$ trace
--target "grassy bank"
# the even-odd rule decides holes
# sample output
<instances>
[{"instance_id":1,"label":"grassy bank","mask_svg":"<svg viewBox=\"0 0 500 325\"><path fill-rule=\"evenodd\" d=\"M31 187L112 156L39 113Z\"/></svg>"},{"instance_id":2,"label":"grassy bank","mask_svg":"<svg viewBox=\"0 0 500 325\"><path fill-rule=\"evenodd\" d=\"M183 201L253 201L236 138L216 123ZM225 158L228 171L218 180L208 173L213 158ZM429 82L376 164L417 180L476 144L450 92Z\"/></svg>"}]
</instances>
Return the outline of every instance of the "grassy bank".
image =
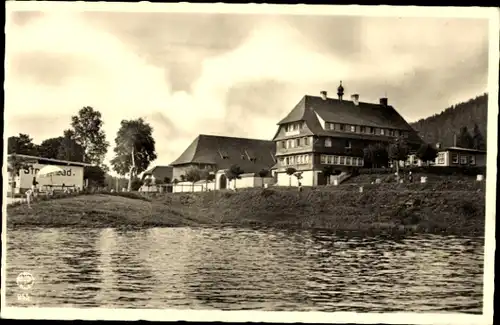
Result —
<instances>
[{"instance_id":1,"label":"grassy bank","mask_svg":"<svg viewBox=\"0 0 500 325\"><path fill-rule=\"evenodd\" d=\"M484 183L464 182L449 182L418 184L389 184L365 185L364 191L360 194L358 185L354 184L332 187L305 188L302 192L286 188L260 189L260 188L202 193L155 194L144 198L137 195L126 197L101 194L86 195L36 202L29 209L24 203L8 207L8 226L45 226L49 227L66 226L113 227L130 226L142 227L163 226L209 226L222 225L245 226L263 226L289 228L314 228L340 230L388 232L420 232L462 234L480 234L484 233L485 198Z\"/></svg>"}]
</instances>

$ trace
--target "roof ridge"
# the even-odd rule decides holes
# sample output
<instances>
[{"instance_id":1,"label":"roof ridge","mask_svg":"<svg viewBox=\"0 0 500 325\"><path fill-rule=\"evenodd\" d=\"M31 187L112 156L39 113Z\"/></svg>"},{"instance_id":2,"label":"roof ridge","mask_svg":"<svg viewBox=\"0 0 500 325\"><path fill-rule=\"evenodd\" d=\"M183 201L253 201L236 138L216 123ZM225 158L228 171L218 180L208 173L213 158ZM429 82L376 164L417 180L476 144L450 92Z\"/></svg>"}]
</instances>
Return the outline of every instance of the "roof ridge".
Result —
<instances>
[{"instance_id":1,"label":"roof ridge","mask_svg":"<svg viewBox=\"0 0 500 325\"><path fill-rule=\"evenodd\" d=\"M207 134L199 134L198 138L199 137L206 137L217 138L236 139L245 140L260 141L269 142L273 140L270 140L262 139L245 137L227 136L223 135Z\"/></svg>"}]
</instances>

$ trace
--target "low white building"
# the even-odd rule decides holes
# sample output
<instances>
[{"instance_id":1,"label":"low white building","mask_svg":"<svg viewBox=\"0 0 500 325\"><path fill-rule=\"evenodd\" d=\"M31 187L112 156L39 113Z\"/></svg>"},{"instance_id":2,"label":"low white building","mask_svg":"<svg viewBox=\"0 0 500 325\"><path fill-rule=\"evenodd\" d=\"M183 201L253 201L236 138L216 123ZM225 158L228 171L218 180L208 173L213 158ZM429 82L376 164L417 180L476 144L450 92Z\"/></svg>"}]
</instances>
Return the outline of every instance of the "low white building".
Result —
<instances>
[{"instance_id":1,"label":"low white building","mask_svg":"<svg viewBox=\"0 0 500 325\"><path fill-rule=\"evenodd\" d=\"M265 177L261 177L255 173L245 173L240 175L238 179L232 180L227 179L226 170L221 170L216 173L215 184L215 189L232 189L255 187L272 186L275 182L273 176Z\"/></svg>"},{"instance_id":2,"label":"low white building","mask_svg":"<svg viewBox=\"0 0 500 325\"><path fill-rule=\"evenodd\" d=\"M34 179L37 181L37 188L42 189L49 186L55 189L62 189L63 187L74 188L83 188L85 184L84 175L84 166L91 166L90 164L54 159L19 154L15 154L16 157L23 161L24 166L14 178L9 172L9 184L8 188L9 194L12 190L12 186L14 186L14 193L18 194L24 192L32 187ZM44 177L40 177L37 175L38 171L44 167L49 165L61 168L61 172L51 176ZM9 154L8 157L15 155L13 154Z\"/></svg>"}]
</instances>

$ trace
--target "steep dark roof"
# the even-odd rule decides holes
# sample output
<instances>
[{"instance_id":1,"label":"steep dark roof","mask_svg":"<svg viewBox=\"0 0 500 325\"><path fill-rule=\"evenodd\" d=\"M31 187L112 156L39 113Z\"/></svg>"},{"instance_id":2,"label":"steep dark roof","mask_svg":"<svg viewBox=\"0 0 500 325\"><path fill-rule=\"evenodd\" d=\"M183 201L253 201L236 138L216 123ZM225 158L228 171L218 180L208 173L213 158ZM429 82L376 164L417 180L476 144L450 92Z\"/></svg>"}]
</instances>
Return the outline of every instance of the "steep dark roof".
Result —
<instances>
[{"instance_id":1,"label":"steep dark roof","mask_svg":"<svg viewBox=\"0 0 500 325\"><path fill-rule=\"evenodd\" d=\"M252 139L201 134L195 139L181 155L181 156L171 163L172 167L187 164L208 164L215 165L217 169L224 169L229 168L232 164L237 165L246 173L256 173L263 169L268 169L276 163L274 156L275 152L275 143L267 140ZM255 158L254 162L250 158Z\"/></svg>"},{"instance_id":2,"label":"steep dark roof","mask_svg":"<svg viewBox=\"0 0 500 325\"><path fill-rule=\"evenodd\" d=\"M143 173L143 178L147 175L154 175L156 179L157 178L163 179L164 177L172 178L173 172L173 167L171 166L156 166L148 170Z\"/></svg>"},{"instance_id":3,"label":"steep dark roof","mask_svg":"<svg viewBox=\"0 0 500 325\"><path fill-rule=\"evenodd\" d=\"M330 130L324 130L321 126L316 114L327 122L331 122L393 129L409 131L410 135L409 140L421 142L422 141L416 132L394 108L390 105L384 106L384 105L362 102L356 105L351 101L328 98L325 100L320 97L315 96L305 95L286 117L279 122L278 125L304 120L314 135L323 135L347 137L356 137L356 134L352 133L337 132ZM369 135L357 135L363 138L371 137ZM381 139L378 135L375 139Z\"/></svg>"}]
</instances>

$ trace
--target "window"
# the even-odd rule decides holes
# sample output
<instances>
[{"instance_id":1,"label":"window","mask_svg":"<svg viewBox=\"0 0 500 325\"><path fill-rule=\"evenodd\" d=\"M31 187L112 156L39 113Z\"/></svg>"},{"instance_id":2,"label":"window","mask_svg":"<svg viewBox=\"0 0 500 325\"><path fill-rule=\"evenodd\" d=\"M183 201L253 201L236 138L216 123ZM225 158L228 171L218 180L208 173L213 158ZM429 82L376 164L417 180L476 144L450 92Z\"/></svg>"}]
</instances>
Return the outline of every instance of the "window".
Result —
<instances>
[{"instance_id":1,"label":"window","mask_svg":"<svg viewBox=\"0 0 500 325\"><path fill-rule=\"evenodd\" d=\"M398 137L400 134L401 133L397 130L394 130L394 136Z\"/></svg>"},{"instance_id":2,"label":"window","mask_svg":"<svg viewBox=\"0 0 500 325\"><path fill-rule=\"evenodd\" d=\"M219 149L219 153L222 159L228 159L229 157L227 152L225 151L220 151Z\"/></svg>"},{"instance_id":3,"label":"window","mask_svg":"<svg viewBox=\"0 0 500 325\"><path fill-rule=\"evenodd\" d=\"M472 154L469 158L469 161L470 165L475 165L476 163L476 157L473 155Z\"/></svg>"},{"instance_id":4,"label":"window","mask_svg":"<svg viewBox=\"0 0 500 325\"><path fill-rule=\"evenodd\" d=\"M358 158L358 166L363 166L364 164L364 162L362 158Z\"/></svg>"},{"instance_id":5,"label":"window","mask_svg":"<svg viewBox=\"0 0 500 325\"><path fill-rule=\"evenodd\" d=\"M351 141L347 140L346 139L345 147L346 149L350 149L351 147Z\"/></svg>"},{"instance_id":6,"label":"window","mask_svg":"<svg viewBox=\"0 0 500 325\"><path fill-rule=\"evenodd\" d=\"M468 163L468 156L464 155L460 155L460 164L462 164L463 165Z\"/></svg>"},{"instance_id":7,"label":"window","mask_svg":"<svg viewBox=\"0 0 500 325\"><path fill-rule=\"evenodd\" d=\"M300 147L301 143L300 138L299 138L297 139L296 140L296 146L299 147Z\"/></svg>"},{"instance_id":8,"label":"window","mask_svg":"<svg viewBox=\"0 0 500 325\"><path fill-rule=\"evenodd\" d=\"M356 126L352 125L351 127L350 125L350 131L352 132L356 132Z\"/></svg>"},{"instance_id":9,"label":"window","mask_svg":"<svg viewBox=\"0 0 500 325\"><path fill-rule=\"evenodd\" d=\"M331 138L326 138L325 141L325 147L330 147L332 146L332 142Z\"/></svg>"},{"instance_id":10,"label":"window","mask_svg":"<svg viewBox=\"0 0 500 325\"><path fill-rule=\"evenodd\" d=\"M287 148L286 141L282 141L281 144L282 149L286 149Z\"/></svg>"},{"instance_id":11,"label":"window","mask_svg":"<svg viewBox=\"0 0 500 325\"><path fill-rule=\"evenodd\" d=\"M342 124L340 124L339 127L340 131L344 131L345 130L345 126Z\"/></svg>"},{"instance_id":12,"label":"window","mask_svg":"<svg viewBox=\"0 0 500 325\"><path fill-rule=\"evenodd\" d=\"M393 129L389 130L389 135L391 136L395 136L395 130L391 130Z\"/></svg>"},{"instance_id":13,"label":"window","mask_svg":"<svg viewBox=\"0 0 500 325\"><path fill-rule=\"evenodd\" d=\"M458 164L459 160L458 159L458 154L452 154L452 163L454 164Z\"/></svg>"},{"instance_id":14,"label":"window","mask_svg":"<svg viewBox=\"0 0 500 325\"><path fill-rule=\"evenodd\" d=\"M366 127L362 126L360 128L360 132L362 133L366 133Z\"/></svg>"},{"instance_id":15,"label":"window","mask_svg":"<svg viewBox=\"0 0 500 325\"><path fill-rule=\"evenodd\" d=\"M328 155L326 158L326 163L328 164L332 164L332 156Z\"/></svg>"},{"instance_id":16,"label":"window","mask_svg":"<svg viewBox=\"0 0 500 325\"><path fill-rule=\"evenodd\" d=\"M375 134L375 128L371 127L368 127L368 132L371 134Z\"/></svg>"},{"instance_id":17,"label":"window","mask_svg":"<svg viewBox=\"0 0 500 325\"><path fill-rule=\"evenodd\" d=\"M345 165L345 157L341 156L340 159L339 163L341 164L339 165Z\"/></svg>"},{"instance_id":18,"label":"window","mask_svg":"<svg viewBox=\"0 0 500 325\"><path fill-rule=\"evenodd\" d=\"M346 165L351 165L352 163L352 158L350 157L346 157Z\"/></svg>"},{"instance_id":19,"label":"window","mask_svg":"<svg viewBox=\"0 0 500 325\"><path fill-rule=\"evenodd\" d=\"M333 156L333 164L339 164L339 156Z\"/></svg>"},{"instance_id":20,"label":"window","mask_svg":"<svg viewBox=\"0 0 500 325\"><path fill-rule=\"evenodd\" d=\"M380 129L380 133L381 135L385 135L385 129Z\"/></svg>"},{"instance_id":21,"label":"window","mask_svg":"<svg viewBox=\"0 0 500 325\"><path fill-rule=\"evenodd\" d=\"M358 158L357 157L353 157L352 160L352 164L353 166L357 166L358 164Z\"/></svg>"},{"instance_id":22,"label":"window","mask_svg":"<svg viewBox=\"0 0 500 325\"><path fill-rule=\"evenodd\" d=\"M308 164L306 163L309 163L309 155L305 155L303 156L304 158L303 162L304 160L304 163Z\"/></svg>"},{"instance_id":23,"label":"window","mask_svg":"<svg viewBox=\"0 0 500 325\"><path fill-rule=\"evenodd\" d=\"M320 159L321 164L325 164L326 162L326 155L322 155L321 154Z\"/></svg>"},{"instance_id":24,"label":"window","mask_svg":"<svg viewBox=\"0 0 500 325\"><path fill-rule=\"evenodd\" d=\"M297 156L297 164L302 164L302 156L298 155L300 156Z\"/></svg>"},{"instance_id":25,"label":"window","mask_svg":"<svg viewBox=\"0 0 500 325\"><path fill-rule=\"evenodd\" d=\"M445 164L445 154L443 153L439 153L438 156L438 164Z\"/></svg>"},{"instance_id":26,"label":"window","mask_svg":"<svg viewBox=\"0 0 500 325\"><path fill-rule=\"evenodd\" d=\"M292 140L288 140L288 148L294 148L295 146L295 142Z\"/></svg>"},{"instance_id":27,"label":"window","mask_svg":"<svg viewBox=\"0 0 500 325\"><path fill-rule=\"evenodd\" d=\"M303 143L304 141L304 145L307 146L309 145L309 138L307 137L305 137Z\"/></svg>"}]
</instances>

